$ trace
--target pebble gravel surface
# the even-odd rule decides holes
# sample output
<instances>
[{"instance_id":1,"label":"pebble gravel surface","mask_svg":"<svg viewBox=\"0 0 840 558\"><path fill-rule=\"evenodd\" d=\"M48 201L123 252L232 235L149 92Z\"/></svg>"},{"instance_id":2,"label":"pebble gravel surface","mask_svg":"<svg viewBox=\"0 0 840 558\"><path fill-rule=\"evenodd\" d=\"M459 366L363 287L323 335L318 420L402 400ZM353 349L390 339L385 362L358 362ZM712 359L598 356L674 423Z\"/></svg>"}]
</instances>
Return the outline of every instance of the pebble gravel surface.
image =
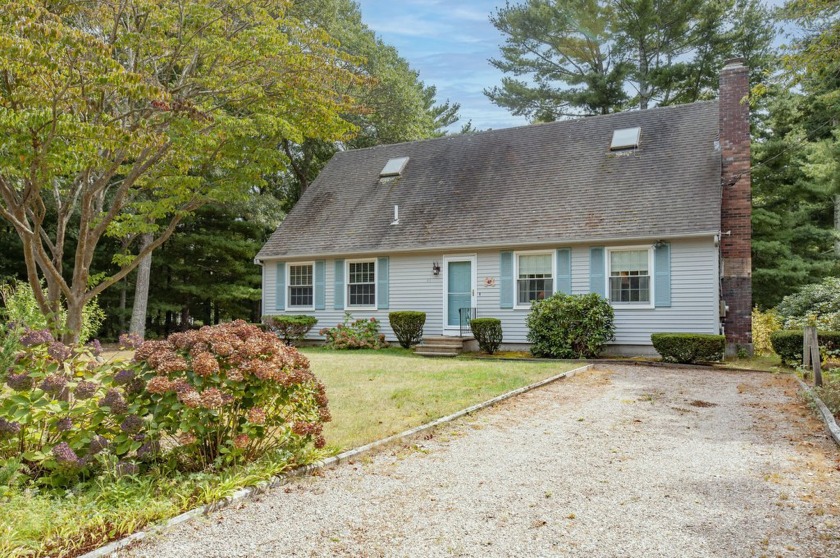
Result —
<instances>
[{"instance_id":1,"label":"pebble gravel surface","mask_svg":"<svg viewBox=\"0 0 840 558\"><path fill-rule=\"evenodd\" d=\"M176 527L120 552L118 556L145 557L473 556L654 557L840 557L840 454L799 394L794 378L763 373L676 369L657 367L599 365L597 369L528 393L427 434L307 478L297 479L259 498Z\"/></svg>"}]
</instances>

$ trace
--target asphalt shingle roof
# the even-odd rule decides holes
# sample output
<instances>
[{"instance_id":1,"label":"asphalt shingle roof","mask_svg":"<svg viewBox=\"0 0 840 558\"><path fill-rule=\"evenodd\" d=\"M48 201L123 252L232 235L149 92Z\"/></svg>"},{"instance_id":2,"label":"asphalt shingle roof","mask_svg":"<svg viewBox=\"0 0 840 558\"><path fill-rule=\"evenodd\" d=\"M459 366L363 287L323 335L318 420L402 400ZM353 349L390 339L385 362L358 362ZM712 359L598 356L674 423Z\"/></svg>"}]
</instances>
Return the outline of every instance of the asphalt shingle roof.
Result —
<instances>
[{"instance_id":1,"label":"asphalt shingle roof","mask_svg":"<svg viewBox=\"0 0 840 558\"><path fill-rule=\"evenodd\" d=\"M720 230L720 153L718 149L718 103L711 101L420 141L337 153L258 254L257 258L338 255L404 251L431 248L472 248L657 237L674 237ZM609 152L613 130L641 126L640 147L635 151ZM411 157L400 178L381 183L379 173L390 158ZM399 206L399 225L391 225L394 204Z\"/></svg>"}]
</instances>

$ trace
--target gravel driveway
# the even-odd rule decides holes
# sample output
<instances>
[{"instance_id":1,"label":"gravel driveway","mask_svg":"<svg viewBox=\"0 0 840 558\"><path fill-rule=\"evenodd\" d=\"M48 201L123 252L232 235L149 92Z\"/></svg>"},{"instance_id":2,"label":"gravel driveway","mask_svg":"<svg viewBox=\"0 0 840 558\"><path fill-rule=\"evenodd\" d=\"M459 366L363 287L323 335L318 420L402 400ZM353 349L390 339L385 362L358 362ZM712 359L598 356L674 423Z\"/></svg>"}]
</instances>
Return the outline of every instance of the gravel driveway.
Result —
<instances>
[{"instance_id":1,"label":"gravel driveway","mask_svg":"<svg viewBox=\"0 0 840 558\"><path fill-rule=\"evenodd\" d=\"M119 555L140 557L379 556L748 557L759 556L840 557L840 454L803 401L792 378L764 374L603 365L597 369L529 393L436 430L432 436L294 482L258 499L176 528Z\"/></svg>"}]
</instances>

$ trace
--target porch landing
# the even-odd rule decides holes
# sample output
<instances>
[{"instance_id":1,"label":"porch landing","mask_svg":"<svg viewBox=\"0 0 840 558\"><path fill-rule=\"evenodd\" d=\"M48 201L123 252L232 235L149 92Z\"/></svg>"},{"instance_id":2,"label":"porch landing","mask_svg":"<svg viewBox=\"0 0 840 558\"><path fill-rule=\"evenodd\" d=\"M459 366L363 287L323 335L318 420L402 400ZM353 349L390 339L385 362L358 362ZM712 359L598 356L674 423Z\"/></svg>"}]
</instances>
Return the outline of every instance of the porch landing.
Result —
<instances>
[{"instance_id":1,"label":"porch landing","mask_svg":"<svg viewBox=\"0 0 840 558\"><path fill-rule=\"evenodd\" d=\"M454 357L463 352L470 350L467 344L475 340L472 336L466 337L436 336L424 336L422 344L418 345L415 349L415 354L428 357Z\"/></svg>"}]
</instances>

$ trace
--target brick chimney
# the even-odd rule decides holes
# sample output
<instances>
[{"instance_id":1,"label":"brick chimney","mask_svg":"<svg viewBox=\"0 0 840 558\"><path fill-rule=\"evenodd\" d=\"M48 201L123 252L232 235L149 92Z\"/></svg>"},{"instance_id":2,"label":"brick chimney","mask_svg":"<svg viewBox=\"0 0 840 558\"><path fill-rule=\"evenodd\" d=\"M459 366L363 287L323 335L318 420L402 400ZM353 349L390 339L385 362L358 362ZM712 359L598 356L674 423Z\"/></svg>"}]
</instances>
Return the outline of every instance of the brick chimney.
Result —
<instances>
[{"instance_id":1,"label":"brick chimney","mask_svg":"<svg viewBox=\"0 0 840 558\"><path fill-rule=\"evenodd\" d=\"M720 249L721 263L721 295L723 303L728 307L722 320L727 343L727 354L735 354L740 347L752 353L751 321L752 299L751 272L751 194L749 106L747 100L749 93L749 72L742 59L731 59L726 62L720 74L719 127L721 155L721 176L722 192Z\"/></svg>"}]
</instances>

